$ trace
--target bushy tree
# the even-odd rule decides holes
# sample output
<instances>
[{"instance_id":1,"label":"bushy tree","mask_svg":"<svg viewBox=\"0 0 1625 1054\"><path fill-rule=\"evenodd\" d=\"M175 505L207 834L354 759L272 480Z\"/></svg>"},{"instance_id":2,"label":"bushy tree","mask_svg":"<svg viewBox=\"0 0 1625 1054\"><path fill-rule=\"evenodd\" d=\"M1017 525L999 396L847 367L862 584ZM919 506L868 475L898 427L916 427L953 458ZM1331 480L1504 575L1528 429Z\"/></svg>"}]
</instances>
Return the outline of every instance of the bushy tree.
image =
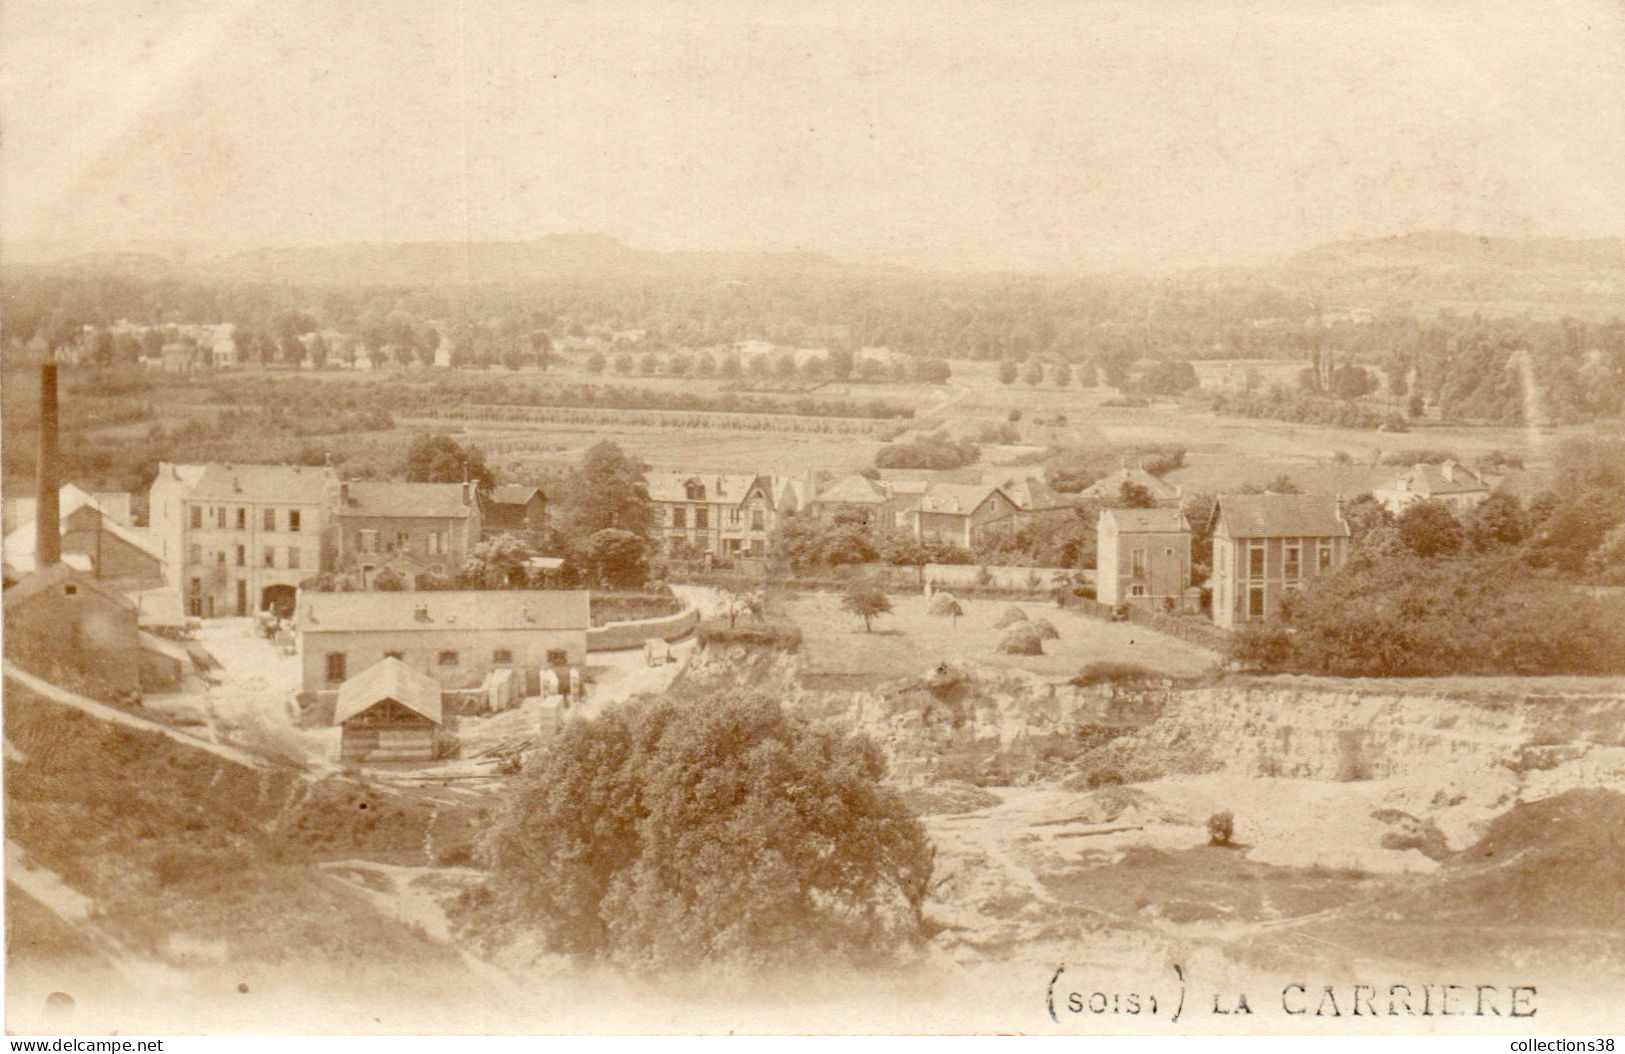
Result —
<instances>
[{"instance_id":1,"label":"bushy tree","mask_svg":"<svg viewBox=\"0 0 1625 1054\"><path fill-rule=\"evenodd\" d=\"M619 587L642 585L648 579L648 543L646 539L626 530L608 528L594 533L589 537L583 551L581 563L588 573L597 583Z\"/></svg>"},{"instance_id":2,"label":"bushy tree","mask_svg":"<svg viewBox=\"0 0 1625 1054\"><path fill-rule=\"evenodd\" d=\"M1527 517L1518 496L1509 492L1498 490L1489 495L1466 515L1464 525L1467 541L1480 552L1521 544L1528 533Z\"/></svg>"},{"instance_id":3,"label":"bushy tree","mask_svg":"<svg viewBox=\"0 0 1625 1054\"><path fill-rule=\"evenodd\" d=\"M1155 507L1156 503L1155 498L1147 487L1132 480L1126 480L1121 484L1116 501L1113 503L1115 507L1147 509Z\"/></svg>"},{"instance_id":4,"label":"bushy tree","mask_svg":"<svg viewBox=\"0 0 1625 1054\"><path fill-rule=\"evenodd\" d=\"M476 447L465 447L445 434L421 435L412 442L399 467L400 476L409 481L449 483L467 480L475 482L481 490L488 489L494 484L494 476L485 461L483 453Z\"/></svg>"},{"instance_id":5,"label":"bushy tree","mask_svg":"<svg viewBox=\"0 0 1625 1054\"><path fill-rule=\"evenodd\" d=\"M1463 546L1466 537L1461 523L1449 507L1439 502L1424 501L1412 504L1403 510L1395 520L1395 527L1403 544L1416 556L1427 557L1457 553Z\"/></svg>"},{"instance_id":6,"label":"bushy tree","mask_svg":"<svg viewBox=\"0 0 1625 1054\"><path fill-rule=\"evenodd\" d=\"M580 464L564 480L557 497L559 527L572 544L579 545L598 531L614 528L648 538L653 528L653 511L644 477L645 465L629 456L614 442L600 441L586 451Z\"/></svg>"},{"instance_id":7,"label":"bushy tree","mask_svg":"<svg viewBox=\"0 0 1625 1054\"><path fill-rule=\"evenodd\" d=\"M604 957L642 968L686 968L712 960L746 964L877 961L920 938L934 855L921 825L883 780L883 757L869 740L798 719L767 698L639 701L566 726L519 781L479 850L491 876L464 916L484 934L534 928L549 950Z\"/></svg>"},{"instance_id":8,"label":"bushy tree","mask_svg":"<svg viewBox=\"0 0 1625 1054\"><path fill-rule=\"evenodd\" d=\"M860 581L849 586L843 595L841 608L863 619L865 632L872 632L872 618L892 612L892 606L888 596L878 585Z\"/></svg>"}]
</instances>

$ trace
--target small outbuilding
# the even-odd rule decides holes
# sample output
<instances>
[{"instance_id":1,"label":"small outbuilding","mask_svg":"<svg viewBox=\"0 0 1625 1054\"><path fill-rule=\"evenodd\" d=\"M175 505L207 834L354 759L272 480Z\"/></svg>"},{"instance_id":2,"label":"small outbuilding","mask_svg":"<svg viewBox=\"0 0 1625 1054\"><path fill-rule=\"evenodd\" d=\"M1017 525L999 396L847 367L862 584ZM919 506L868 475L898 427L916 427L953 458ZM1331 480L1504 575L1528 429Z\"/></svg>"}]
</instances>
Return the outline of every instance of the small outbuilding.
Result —
<instances>
[{"instance_id":1,"label":"small outbuilding","mask_svg":"<svg viewBox=\"0 0 1625 1054\"><path fill-rule=\"evenodd\" d=\"M360 763L434 760L439 748L444 717L441 685L433 678L415 670L396 657L386 657L343 683L338 692L332 721L342 727L340 760Z\"/></svg>"}]
</instances>

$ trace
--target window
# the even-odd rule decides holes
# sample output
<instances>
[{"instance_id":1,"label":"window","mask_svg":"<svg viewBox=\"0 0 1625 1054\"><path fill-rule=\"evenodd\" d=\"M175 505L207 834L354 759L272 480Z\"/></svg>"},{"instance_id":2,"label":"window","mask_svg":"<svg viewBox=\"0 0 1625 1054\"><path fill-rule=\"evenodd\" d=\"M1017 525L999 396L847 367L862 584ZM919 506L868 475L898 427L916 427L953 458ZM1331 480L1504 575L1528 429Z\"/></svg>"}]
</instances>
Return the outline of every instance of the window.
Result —
<instances>
[{"instance_id":1,"label":"window","mask_svg":"<svg viewBox=\"0 0 1625 1054\"><path fill-rule=\"evenodd\" d=\"M1318 544L1318 559L1317 568L1322 573L1331 569L1333 560L1333 542L1329 539L1321 539Z\"/></svg>"},{"instance_id":2,"label":"window","mask_svg":"<svg viewBox=\"0 0 1625 1054\"><path fill-rule=\"evenodd\" d=\"M226 562L227 555L225 550L218 550L216 554L218 564L223 566Z\"/></svg>"},{"instance_id":3,"label":"window","mask_svg":"<svg viewBox=\"0 0 1625 1054\"><path fill-rule=\"evenodd\" d=\"M1145 586L1141 584L1133 584L1130 589L1130 595L1133 597L1144 597L1146 594Z\"/></svg>"},{"instance_id":4,"label":"window","mask_svg":"<svg viewBox=\"0 0 1625 1054\"><path fill-rule=\"evenodd\" d=\"M189 510L190 512L190 527L193 529L202 529L202 506L191 506Z\"/></svg>"},{"instance_id":5,"label":"window","mask_svg":"<svg viewBox=\"0 0 1625 1054\"><path fill-rule=\"evenodd\" d=\"M346 677L346 654L341 652L330 652L325 655L325 678L328 683L335 683L342 682Z\"/></svg>"},{"instance_id":6,"label":"window","mask_svg":"<svg viewBox=\"0 0 1625 1054\"><path fill-rule=\"evenodd\" d=\"M410 547L410 537L407 532L397 531L395 537L395 548L401 551L407 551Z\"/></svg>"},{"instance_id":7,"label":"window","mask_svg":"<svg viewBox=\"0 0 1625 1054\"><path fill-rule=\"evenodd\" d=\"M288 549L287 568L291 569L298 569L300 566L300 552L297 547L289 546Z\"/></svg>"},{"instance_id":8,"label":"window","mask_svg":"<svg viewBox=\"0 0 1625 1054\"><path fill-rule=\"evenodd\" d=\"M546 664L550 666L559 666L569 664L568 652L564 649L549 649L546 653Z\"/></svg>"},{"instance_id":9,"label":"window","mask_svg":"<svg viewBox=\"0 0 1625 1054\"><path fill-rule=\"evenodd\" d=\"M242 545L237 545L235 553L236 558L235 561L236 566L241 567L246 566L246 547Z\"/></svg>"},{"instance_id":10,"label":"window","mask_svg":"<svg viewBox=\"0 0 1625 1054\"><path fill-rule=\"evenodd\" d=\"M1248 595L1248 617L1253 618L1262 618L1264 614L1264 590L1262 586L1256 585L1249 588Z\"/></svg>"},{"instance_id":11,"label":"window","mask_svg":"<svg viewBox=\"0 0 1625 1054\"><path fill-rule=\"evenodd\" d=\"M377 534L376 530L368 529L363 529L358 532L360 549L362 552L371 553L377 551Z\"/></svg>"},{"instance_id":12,"label":"window","mask_svg":"<svg viewBox=\"0 0 1625 1054\"><path fill-rule=\"evenodd\" d=\"M500 665L510 665L514 662L511 649L502 648L493 651L492 660L493 664Z\"/></svg>"},{"instance_id":13,"label":"window","mask_svg":"<svg viewBox=\"0 0 1625 1054\"><path fill-rule=\"evenodd\" d=\"M189 592L194 595L202 594L202 579L198 577L192 577L189 582Z\"/></svg>"},{"instance_id":14,"label":"window","mask_svg":"<svg viewBox=\"0 0 1625 1054\"><path fill-rule=\"evenodd\" d=\"M1301 547L1299 542L1295 541L1286 544L1284 548L1284 577L1290 581L1301 577Z\"/></svg>"},{"instance_id":15,"label":"window","mask_svg":"<svg viewBox=\"0 0 1625 1054\"><path fill-rule=\"evenodd\" d=\"M1146 550L1140 548L1136 548L1131 551L1131 574L1137 576L1146 574Z\"/></svg>"},{"instance_id":16,"label":"window","mask_svg":"<svg viewBox=\"0 0 1625 1054\"><path fill-rule=\"evenodd\" d=\"M441 666L457 666L459 661L458 652L454 650L443 650L438 653L437 660L437 664Z\"/></svg>"},{"instance_id":17,"label":"window","mask_svg":"<svg viewBox=\"0 0 1625 1054\"><path fill-rule=\"evenodd\" d=\"M300 510L289 510L288 519L288 530L291 532L299 532L301 528L301 514Z\"/></svg>"},{"instance_id":18,"label":"window","mask_svg":"<svg viewBox=\"0 0 1625 1054\"><path fill-rule=\"evenodd\" d=\"M263 552L264 566L268 568L275 568L275 550L271 547L266 547Z\"/></svg>"},{"instance_id":19,"label":"window","mask_svg":"<svg viewBox=\"0 0 1625 1054\"><path fill-rule=\"evenodd\" d=\"M441 548L441 535L437 532L433 532L428 535L427 540L427 550L430 555L435 555L439 553Z\"/></svg>"},{"instance_id":20,"label":"window","mask_svg":"<svg viewBox=\"0 0 1625 1054\"><path fill-rule=\"evenodd\" d=\"M247 529L247 509L244 507L237 507L235 525L237 530L241 531Z\"/></svg>"},{"instance_id":21,"label":"window","mask_svg":"<svg viewBox=\"0 0 1625 1054\"><path fill-rule=\"evenodd\" d=\"M707 506L695 506L694 513L694 526L698 529L704 530L708 528L709 524L709 510Z\"/></svg>"},{"instance_id":22,"label":"window","mask_svg":"<svg viewBox=\"0 0 1625 1054\"><path fill-rule=\"evenodd\" d=\"M733 525L739 524L740 519L740 511L735 507L730 507L728 511L728 524Z\"/></svg>"},{"instance_id":23,"label":"window","mask_svg":"<svg viewBox=\"0 0 1625 1054\"><path fill-rule=\"evenodd\" d=\"M64 595L69 596L73 596L77 595L78 587L76 583L65 583L63 590Z\"/></svg>"},{"instance_id":24,"label":"window","mask_svg":"<svg viewBox=\"0 0 1625 1054\"><path fill-rule=\"evenodd\" d=\"M753 510L751 517L751 529L760 531L765 529L764 513L759 510Z\"/></svg>"},{"instance_id":25,"label":"window","mask_svg":"<svg viewBox=\"0 0 1625 1054\"><path fill-rule=\"evenodd\" d=\"M1250 543L1248 555L1248 571L1249 577L1262 578L1265 573L1265 544L1260 541Z\"/></svg>"},{"instance_id":26,"label":"window","mask_svg":"<svg viewBox=\"0 0 1625 1054\"><path fill-rule=\"evenodd\" d=\"M191 543L188 547L188 563L193 564L198 564L203 561L201 545L197 543Z\"/></svg>"},{"instance_id":27,"label":"window","mask_svg":"<svg viewBox=\"0 0 1625 1054\"><path fill-rule=\"evenodd\" d=\"M262 522L264 531L273 532L276 530L276 509L267 507L263 511L263 515Z\"/></svg>"},{"instance_id":28,"label":"window","mask_svg":"<svg viewBox=\"0 0 1625 1054\"><path fill-rule=\"evenodd\" d=\"M682 528L686 527L686 510L680 506L674 506L671 511L671 525L676 528Z\"/></svg>"},{"instance_id":29,"label":"window","mask_svg":"<svg viewBox=\"0 0 1625 1054\"><path fill-rule=\"evenodd\" d=\"M227 524L227 510L224 506L215 508L215 523L218 528L224 529Z\"/></svg>"}]
</instances>

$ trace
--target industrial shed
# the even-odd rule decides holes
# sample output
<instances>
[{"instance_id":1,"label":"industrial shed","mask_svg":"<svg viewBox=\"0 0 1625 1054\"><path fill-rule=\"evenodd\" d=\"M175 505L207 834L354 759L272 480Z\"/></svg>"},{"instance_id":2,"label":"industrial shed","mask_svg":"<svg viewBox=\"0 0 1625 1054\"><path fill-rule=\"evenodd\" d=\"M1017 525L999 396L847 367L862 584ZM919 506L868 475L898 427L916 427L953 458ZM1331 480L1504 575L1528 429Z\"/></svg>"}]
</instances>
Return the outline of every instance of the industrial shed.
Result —
<instances>
[{"instance_id":1,"label":"industrial shed","mask_svg":"<svg viewBox=\"0 0 1625 1054\"><path fill-rule=\"evenodd\" d=\"M342 727L340 759L346 762L366 763L432 760L437 754L443 721L442 689L437 680L416 671L400 660L389 656L341 684L336 701L333 720Z\"/></svg>"}]
</instances>

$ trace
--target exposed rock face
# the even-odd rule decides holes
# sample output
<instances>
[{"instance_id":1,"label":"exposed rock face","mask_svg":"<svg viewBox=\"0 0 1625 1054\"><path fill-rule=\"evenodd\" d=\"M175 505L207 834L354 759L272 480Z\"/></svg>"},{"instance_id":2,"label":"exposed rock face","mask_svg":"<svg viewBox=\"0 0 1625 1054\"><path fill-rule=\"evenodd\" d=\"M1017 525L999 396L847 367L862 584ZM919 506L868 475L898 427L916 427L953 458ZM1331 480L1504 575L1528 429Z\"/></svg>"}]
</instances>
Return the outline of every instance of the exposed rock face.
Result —
<instances>
[{"instance_id":1,"label":"exposed rock face","mask_svg":"<svg viewBox=\"0 0 1625 1054\"><path fill-rule=\"evenodd\" d=\"M1540 680L1501 683L1496 696L1474 699L1414 688L1414 681L1388 692L1381 682L1296 681L1291 679L1250 679L1193 687L1161 683L1079 686L1051 683L1020 671L959 665L871 690L811 689L800 683L796 656L722 651L698 656L683 678L692 690L760 690L816 716L869 733L888 754L894 778L908 785L948 778L997 786L1051 781L1077 790L1207 772L1247 778L1370 783L1387 817L1369 821L1390 830L1389 841L1440 851L1439 836L1451 850L1470 844L1490 819L1515 803L1586 786L1625 788L1625 696L1606 687L1554 695Z\"/></svg>"}]
</instances>

